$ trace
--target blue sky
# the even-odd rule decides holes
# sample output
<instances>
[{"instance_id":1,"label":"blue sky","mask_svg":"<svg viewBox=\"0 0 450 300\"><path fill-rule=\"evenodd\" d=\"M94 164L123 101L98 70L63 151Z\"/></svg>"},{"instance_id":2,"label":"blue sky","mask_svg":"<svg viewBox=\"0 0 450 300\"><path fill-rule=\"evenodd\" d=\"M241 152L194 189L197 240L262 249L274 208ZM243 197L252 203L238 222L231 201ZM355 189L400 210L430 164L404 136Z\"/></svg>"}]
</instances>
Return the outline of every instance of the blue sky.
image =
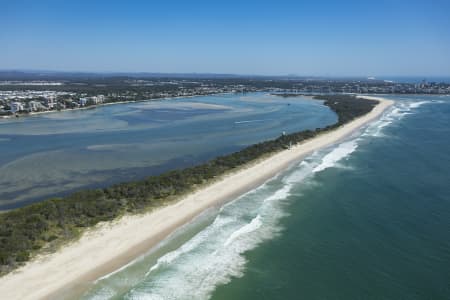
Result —
<instances>
[{"instance_id":1,"label":"blue sky","mask_svg":"<svg viewBox=\"0 0 450 300\"><path fill-rule=\"evenodd\" d=\"M100 1L70 0L10 1L0 0L0 69L33 69L83 71L98 71L255 74L277 75L288 74L325 76L367 76L372 75L433 76L450 76L450 1L432 0L323 1L263 1L212 1Z\"/></svg>"}]
</instances>

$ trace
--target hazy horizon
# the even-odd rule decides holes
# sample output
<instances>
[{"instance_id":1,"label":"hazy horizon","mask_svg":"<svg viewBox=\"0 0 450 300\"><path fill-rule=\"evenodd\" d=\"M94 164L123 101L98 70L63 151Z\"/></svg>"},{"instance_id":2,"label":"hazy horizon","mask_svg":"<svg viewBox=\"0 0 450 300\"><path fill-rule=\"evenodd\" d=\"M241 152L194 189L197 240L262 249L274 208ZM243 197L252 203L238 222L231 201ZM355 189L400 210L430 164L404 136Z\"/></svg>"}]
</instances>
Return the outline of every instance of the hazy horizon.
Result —
<instances>
[{"instance_id":1,"label":"hazy horizon","mask_svg":"<svg viewBox=\"0 0 450 300\"><path fill-rule=\"evenodd\" d=\"M62 1L46 0L37 2L24 0L4 3L0 15L0 24L4 30L0 34L0 70L46 70L72 72L119 73L183 73L282 76L293 74L298 76L337 77L397 76L402 77L450 77L450 36L448 32L450 22L446 14L450 9L450 2L435 0L432 5L422 1L379 1L375 3L363 3L354 0L305 2L289 1L258 1L211 3L206 1L158 3L151 3L144 1L122 2L114 1Z\"/></svg>"},{"instance_id":2,"label":"hazy horizon","mask_svg":"<svg viewBox=\"0 0 450 300\"><path fill-rule=\"evenodd\" d=\"M163 76L167 75L176 77L180 76L193 77L197 75L202 77L210 75L210 76L225 77L255 77L278 78L289 78L287 77L303 79L364 79L373 78L377 80L404 79L430 80L437 79L445 79L446 81L450 80L450 74L446 75L422 75L418 74L406 75L375 74L361 75L328 75L311 75L289 74L279 74L275 75L269 74L257 74L237 73L201 72L163 72L141 71L98 71L94 70L90 71L86 70L62 70L40 69L27 69L0 69L0 73L14 72L27 74L44 73L50 75L65 74L82 75L87 74L113 76L126 75L139 77L138 75L144 76L149 75L157 77L160 75Z\"/></svg>"}]
</instances>

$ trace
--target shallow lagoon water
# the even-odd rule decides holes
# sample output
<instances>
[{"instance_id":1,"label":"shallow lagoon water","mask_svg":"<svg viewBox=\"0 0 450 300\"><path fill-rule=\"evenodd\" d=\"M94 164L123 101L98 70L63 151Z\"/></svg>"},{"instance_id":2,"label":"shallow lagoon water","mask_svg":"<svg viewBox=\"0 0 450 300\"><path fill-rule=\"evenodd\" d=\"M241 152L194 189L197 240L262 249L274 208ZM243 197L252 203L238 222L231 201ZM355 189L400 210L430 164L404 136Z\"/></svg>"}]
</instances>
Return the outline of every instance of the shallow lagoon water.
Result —
<instances>
[{"instance_id":1,"label":"shallow lagoon water","mask_svg":"<svg viewBox=\"0 0 450 300\"><path fill-rule=\"evenodd\" d=\"M261 93L236 94L162 100L103 106L95 109L69 111L37 115L25 118L0 120L0 209L8 209L55 196L62 196L81 189L107 186L114 183L139 179L149 175L158 174L167 170L194 165L220 155L232 152L251 144L279 136L283 131L292 132L329 125L336 121L336 115L320 102L302 98L283 98Z\"/></svg>"}]
</instances>

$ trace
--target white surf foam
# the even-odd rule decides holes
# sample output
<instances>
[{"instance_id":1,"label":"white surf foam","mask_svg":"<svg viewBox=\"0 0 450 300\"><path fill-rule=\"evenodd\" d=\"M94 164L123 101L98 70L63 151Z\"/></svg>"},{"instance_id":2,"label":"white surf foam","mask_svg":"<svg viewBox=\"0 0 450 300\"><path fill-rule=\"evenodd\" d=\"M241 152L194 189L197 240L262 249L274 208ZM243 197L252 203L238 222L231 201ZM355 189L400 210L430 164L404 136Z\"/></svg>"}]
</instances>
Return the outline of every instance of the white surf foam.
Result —
<instances>
[{"instance_id":1,"label":"white surf foam","mask_svg":"<svg viewBox=\"0 0 450 300\"><path fill-rule=\"evenodd\" d=\"M200 232L190 240L177 249L160 257L154 265L150 267L144 280L125 295L125 299L207 299L218 285L226 284L234 277L241 277L245 269L246 261L244 253L256 247L262 242L277 235L282 229L279 224L280 219L287 214L284 209L285 200L291 195L293 187L317 172L336 165L338 161L350 155L357 147L357 140L353 140L338 145L325 155L321 152L313 153L308 159L303 161L285 175L274 180L224 206L212 224Z\"/></svg>"},{"instance_id":2,"label":"white surf foam","mask_svg":"<svg viewBox=\"0 0 450 300\"><path fill-rule=\"evenodd\" d=\"M394 119L394 115L398 115L399 114L399 110L398 108L394 108L386 112L377 120L369 124L362 134L362 136L368 136L379 137L383 136L383 132L382 134L383 129L393 123Z\"/></svg>"},{"instance_id":3,"label":"white surf foam","mask_svg":"<svg viewBox=\"0 0 450 300\"><path fill-rule=\"evenodd\" d=\"M158 259L156 264L150 268L150 269L146 274L147 277L153 271L164 265L169 265L182 255L189 252L193 250L208 239L208 231L204 230L199 233L192 239L187 243L184 244L179 248L166 254ZM234 220L231 218L219 216L214 221L209 227L215 228L219 228Z\"/></svg>"},{"instance_id":4,"label":"white surf foam","mask_svg":"<svg viewBox=\"0 0 450 300\"><path fill-rule=\"evenodd\" d=\"M320 158L319 154L317 152L306 158L309 160L303 160L297 167L294 172L293 172L284 178L283 181L288 184L291 184L298 183L304 180L309 177L312 173L312 171L316 165L317 165Z\"/></svg>"},{"instance_id":5,"label":"white surf foam","mask_svg":"<svg viewBox=\"0 0 450 300\"><path fill-rule=\"evenodd\" d=\"M284 184L274 190L273 184L267 184L249 193L226 205L221 211L212 224L200 232L190 240L179 248L161 257L149 270L144 281L125 295L125 299L205 299L209 297L217 285L224 284L230 281L234 277L242 277L246 262L243 254L249 250L254 248L262 242L275 236L280 231L279 221L284 214L281 204L289 195L292 184ZM278 185L283 182L277 181Z\"/></svg>"},{"instance_id":6,"label":"white surf foam","mask_svg":"<svg viewBox=\"0 0 450 300\"><path fill-rule=\"evenodd\" d=\"M349 155L357 148L357 139L337 145L330 150L315 152L285 174L279 176L256 189L223 206L217 216L212 223L178 248L162 256L152 265L148 266L148 270L144 277L139 279L131 285L132 289L125 294L124 299L208 299L217 286L228 283L232 278L243 276L246 263L245 253L256 247L261 243L278 235L282 229L279 222L287 213L284 205L291 194L293 187L309 178L317 172L336 165L338 161ZM105 288L98 291L95 295L94 299L109 299L111 294L107 288L109 284L105 283ZM117 280L127 278L126 274Z\"/></svg>"},{"instance_id":7,"label":"white surf foam","mask_svg":"<svg viewBox=\"0 0 450 300\"><path fill-rule=\"evenodd\" d=\"M434 103L431 101L421 101L417 102L414 102L409 104L409 107L415 109L413 108L417 108L425 104Z\"/></svg>"},{"instance_id":8,"label":"white surf foam","mask_svg":"<svg viewBox=\"0 0 450 300\"><path fill-rule=\"evenodd\" d=\"M313 169L313 172L316 173L324 170L331 167L335 166L337 162L345 158L355 151L358 147L357 140L350 140L352 141L345 142L341 144L337 147L332 150L331 152L324 156L321 163Z\"/></svg>"},{"instance_id":9,"label":"white surf foam","mask_svg":"<svg viewBox=\"0 0 450 300\"><path fill-rule=\"evenodd\" d=\"M160 257L153 265L149 266L144 278L139 279L137 284L132 284L133 288L123 297L127 299L208 299L217 286L228 283L232 278L243 276L247 260L244 254L261 243L279 234L282 229L279 221L287 214L284 208L286 201L290 196L295 185L306 180L314 174L313 170L325 169L336 165L337 161L347 156L356 149L358 143L354 140L340 144L324 155L324 151L315 152L285 174L279 176L256 189L223 206L217 216L212 223L178 248ZM105 282L105 288L98 291L95 295L94 299L109 299L111 294L108 290Z\"/></svg>"},{"instance_id":10,"label":"white surf foam","mask_svg":"<svg viewBox=\"0 0 450 300\"><path fill-rule=\"evenodd\" d=\"M224 244L225 247L229 245L236 239L243 235L250 233L261 227L262 223L260 214L259 216L258 214L251 222L245 225L234 232L229 237Z\"/></svg>"},{"instance_id":11,"label":"white surf foam","mask_svg":"<svg viewBox=\"0 0 450 300\"><path fill-rule=\"evenodd\" d=\"M136 259L133 260L127 264L123 266L118 269L114 270L114 271L107 274L97 279L94 283L96 283L104 280L111 277L120 272L124 270L130 266L142 260L143 258L143 256L141 256Z\"/></svg>"},{"instance_id":12,"label":"white surf foam","mask_svg":"<svg viewBox=\"0 0 450 300\"><path fill-rule=\"evenodd\" d=\"M408 115L414 114L417 109L422 106L427 104L431 104L444 103L444 101L429 100L423 101L417 101L413 102L404 100L396 101L396 102L392 108L382 115L380 119L370 124L362 135L367 136L382 137L384 128L401 119Z\"/></svg>"}]
</instances>

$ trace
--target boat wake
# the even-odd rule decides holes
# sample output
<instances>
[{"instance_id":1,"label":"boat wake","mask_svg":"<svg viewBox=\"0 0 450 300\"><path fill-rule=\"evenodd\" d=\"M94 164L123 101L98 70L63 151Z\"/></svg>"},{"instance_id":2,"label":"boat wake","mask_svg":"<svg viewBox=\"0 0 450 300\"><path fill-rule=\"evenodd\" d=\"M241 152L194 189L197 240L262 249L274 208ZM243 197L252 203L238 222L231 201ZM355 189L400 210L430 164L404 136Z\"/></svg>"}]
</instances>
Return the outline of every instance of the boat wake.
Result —
<instances>
[{"instance_id":1,"label":"boat wake","mask_svg":"<svg viewBox=\"0 0 450 300\"><path fill-rule=\"evenodd\" d=\"M250 123L263 122L271 120L269 119L260 119L256 120L249 120L239 121L235 121L234 124L243 124Z\"/></svg>"}]
</instances>

